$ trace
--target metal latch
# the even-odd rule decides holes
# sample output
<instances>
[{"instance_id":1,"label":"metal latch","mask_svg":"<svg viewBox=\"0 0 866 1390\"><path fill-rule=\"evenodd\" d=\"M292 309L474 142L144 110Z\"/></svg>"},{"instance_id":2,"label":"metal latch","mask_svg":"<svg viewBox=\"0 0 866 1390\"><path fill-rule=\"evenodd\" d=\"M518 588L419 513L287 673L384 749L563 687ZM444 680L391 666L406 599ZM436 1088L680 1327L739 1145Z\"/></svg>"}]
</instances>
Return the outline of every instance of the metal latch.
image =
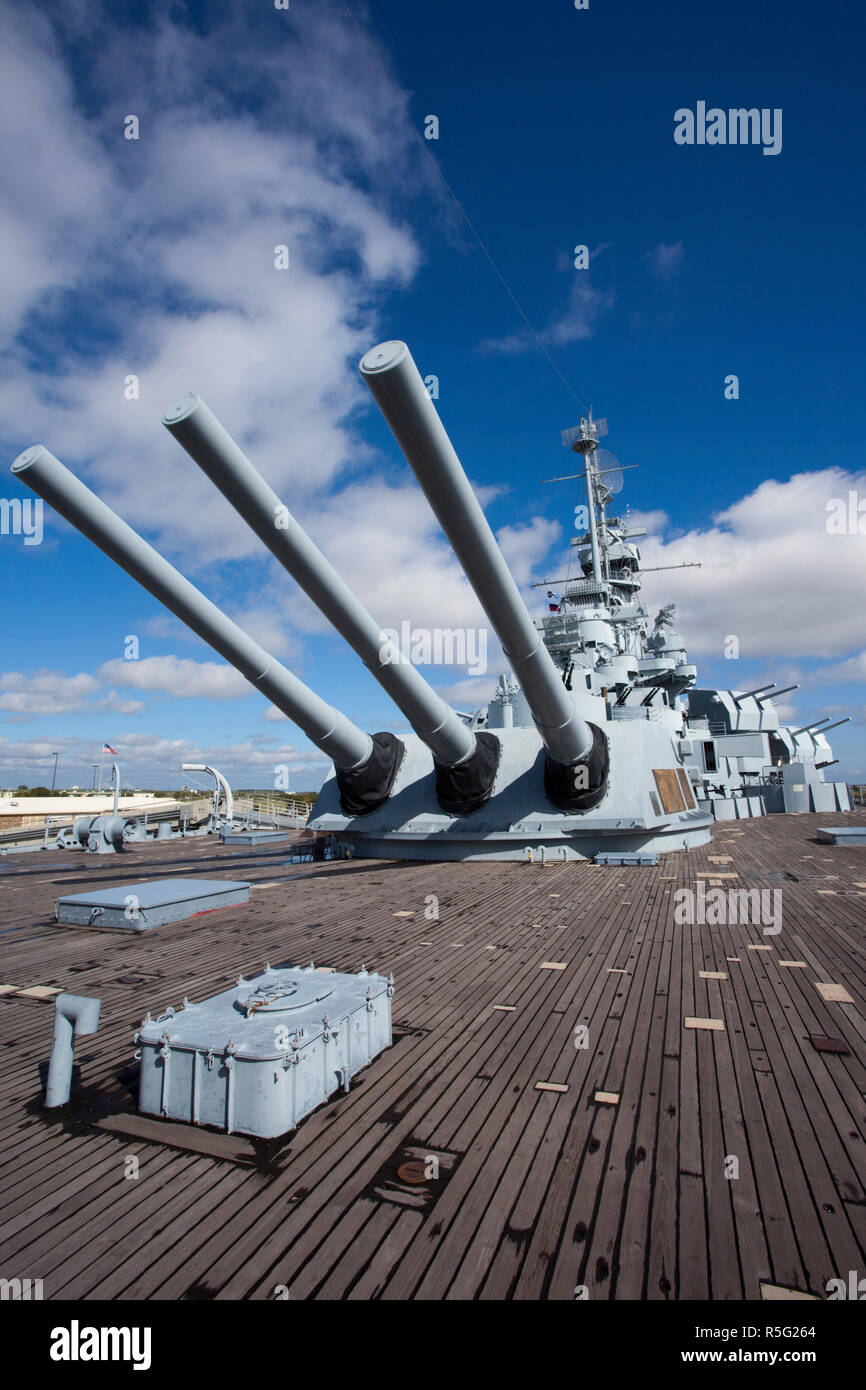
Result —
<instances>
[{"instance_id":1,"label":"metal latch","mask_svg":"<svg viewBox=\"0 0 866 1390\"><path fill-rule=\"evenodd\" d=\"M334 992L334 986L321 982L310 988L311 981L304 980L300 993L298 981L284 981L261 984L244 998L236 1000L236 1005L248 1018L257 1012L273 1013L306 1007L320 1001Z\"/></svg>"}]
</instances>

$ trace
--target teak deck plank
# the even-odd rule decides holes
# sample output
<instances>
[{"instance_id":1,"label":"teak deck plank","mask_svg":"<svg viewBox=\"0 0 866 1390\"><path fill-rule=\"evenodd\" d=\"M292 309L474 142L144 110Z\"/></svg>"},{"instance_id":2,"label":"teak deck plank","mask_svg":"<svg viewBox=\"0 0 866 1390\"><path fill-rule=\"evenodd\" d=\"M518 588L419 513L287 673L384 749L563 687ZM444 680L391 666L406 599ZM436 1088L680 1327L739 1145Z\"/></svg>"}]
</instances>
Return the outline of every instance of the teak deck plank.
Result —
<instances>
[{"instance_id":1,"label":"teak deck plank","mask_svg":"<svg viewBox=\"0 0 866 1390\"><path fill-rule=\"evenodd\" d=\"M5 1276L43 1277L46 1298L272 1298L281 1284L293 1299L573 1299L582 1285L590 1298L757 1299L763 1281L823 1296L827 1281L866 1261L863 1094L866 1089L866 903L862 854L815 843L817 823L865 823L860 811L844 816L775 817L716 825L710 846L663 856L658 867L349 861L289 866L285 847L244 851L203 840L135 847L119 861L53 851L6 857L0 870L0 981L22 988L43 984L102 998L100 1031L76 1044L77 1075L69 1107L43 1112L38 1074L49 1053L54 1003L5 993L0 998L0 1032L5 1065L0 1084L0 1255ZM395 971L395 1044L273 1151L200 1135L199 1152L183 1150L183 1128L123 1133L136 1108L118 1075L132 1061L132 1035L147 1009L204 998L271 963L312 959L319 965ZM66 892L174 875L249 879L251 903L141 934L55 925L54 898ZM731 856L722 887L782 891L782 932L767 937L761 923L676 924L674 892L716 873L717 855ZM454 1156L432 1200L387 1192L380 1171L404 1145ZM818 1033L843 1038L851 1055L818 1054L808 1039ZM843 984L854 1004L826 1002L814 981ZM721 1018L725 1031L685 1030L685 1016ZM439 920L423 916L428 894L439 897ZM124 1161L139 1158L139 1178L124 1180ZM576 1025L588 1028L588 1048L575 1048ZM598 1104L598 1091L618 1093L619 1105ZM739 1160L739 1178L724 1176L728 1157ZM538 1081L568 1086L567 1092L537 1091ZM779 968L790 959L807 961L802 971Z\"/></svg>"}]
</instances>

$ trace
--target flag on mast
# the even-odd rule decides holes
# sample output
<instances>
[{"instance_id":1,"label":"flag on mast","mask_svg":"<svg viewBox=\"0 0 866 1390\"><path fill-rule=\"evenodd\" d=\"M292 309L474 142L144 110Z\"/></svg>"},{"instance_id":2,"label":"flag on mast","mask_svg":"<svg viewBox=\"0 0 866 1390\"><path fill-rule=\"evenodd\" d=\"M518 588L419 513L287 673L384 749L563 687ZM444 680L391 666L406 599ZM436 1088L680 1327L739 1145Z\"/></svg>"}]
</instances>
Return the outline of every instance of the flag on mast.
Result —
<instances>
[{"instance_id":1,"label":"flag on mast","mask_svg":"<svg viewBox=\"0 0 866 1390\"><path fill-rule=\"evenodd\" d=\"M103 752L106 752L112 755L117 756L117 750L107 743L107 742L103 744Z\"/></svg>"}]
</instances>

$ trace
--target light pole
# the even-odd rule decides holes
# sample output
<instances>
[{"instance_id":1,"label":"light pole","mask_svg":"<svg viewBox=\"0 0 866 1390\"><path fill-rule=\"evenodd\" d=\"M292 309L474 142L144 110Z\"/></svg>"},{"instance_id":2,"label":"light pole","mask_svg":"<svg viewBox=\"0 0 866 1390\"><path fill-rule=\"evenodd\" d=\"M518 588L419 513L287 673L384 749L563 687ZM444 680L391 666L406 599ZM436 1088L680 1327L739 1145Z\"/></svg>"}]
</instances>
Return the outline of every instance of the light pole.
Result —
<instances>
[{"instance_id":1,"label":"light pole","mask_svg":"<svg viewBox=\"0 0 866 1390\"><path fill-rule=\"evenodd\" d=\"M99 768L99 764L93 764L92 767L93 771L92 790L96 791L96 775Z\"/></svg>"},{"instance_id":2,"label":"light pole","mask_svg":"<svg viewBox=\"0 0 866 1390\"><path fill-rule=\"evenodd\" d=\"M55 752L51 755L55 758L51 790L54 792L56 787L56 780L59 756L59 752Z\"/></svg>"}]
</instances>

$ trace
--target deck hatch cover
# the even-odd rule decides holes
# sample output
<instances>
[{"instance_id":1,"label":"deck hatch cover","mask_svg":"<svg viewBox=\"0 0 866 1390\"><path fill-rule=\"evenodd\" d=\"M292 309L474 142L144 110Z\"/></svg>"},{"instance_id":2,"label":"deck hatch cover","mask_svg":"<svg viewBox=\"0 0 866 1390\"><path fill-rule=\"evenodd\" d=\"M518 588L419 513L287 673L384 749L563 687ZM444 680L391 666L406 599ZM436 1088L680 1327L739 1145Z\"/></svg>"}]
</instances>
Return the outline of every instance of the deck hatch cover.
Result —
<instances>
[{"instance_id":1,"label":"deck hatch cover","mask_svg":"<svg viewBox=\"0 0 866 1390\"><path fill-rule=\"evenodd\" d=\"M168 1007L155 1019L149 1013L136 1036L140 1051L139 1109L142 1113L264 1138L275 1138L288 1132L337 1091L347 1091L355 1075L391 1043L391 998L394 980L362 969L356 974L337 972L322 976L311 962L307 967L266 966L264 973L251 980L239 978L236 985L196 1004L185 998L182 1008Z\"/></svg>"},{"instance_id":2,"label":"deck hatch cover","mask_svg":"<svg viewBox=\"0 0 866 1390\"><path fill-rule=\"evenodd\" d=\"M334 993L334 986L320 981L304 981L284 980L279 982L263 983L252 989L246 996L235 1001L235 1007L249 1018L254 1013L275 1013L306 1008L327 998Z\"/></svg>"},{"instance_id":3,"label":"deck hatch cover","mask_svg":"<svg viewBox=\"0 0 866 1390\"><path fill-rule=\"evenodd\" d=\"M238 906L249 902L251 885L247 881L178 877L129 883L112 887L95 887L85 892L63 896L56 900L55 913L59 922L92 927L110 927L139 932L228 906Z\"/></svg>"}]
</instances>

